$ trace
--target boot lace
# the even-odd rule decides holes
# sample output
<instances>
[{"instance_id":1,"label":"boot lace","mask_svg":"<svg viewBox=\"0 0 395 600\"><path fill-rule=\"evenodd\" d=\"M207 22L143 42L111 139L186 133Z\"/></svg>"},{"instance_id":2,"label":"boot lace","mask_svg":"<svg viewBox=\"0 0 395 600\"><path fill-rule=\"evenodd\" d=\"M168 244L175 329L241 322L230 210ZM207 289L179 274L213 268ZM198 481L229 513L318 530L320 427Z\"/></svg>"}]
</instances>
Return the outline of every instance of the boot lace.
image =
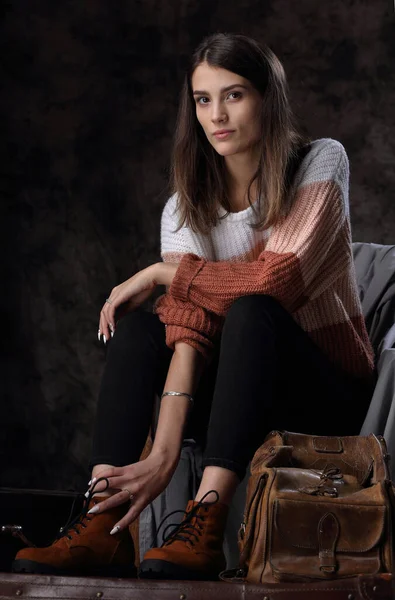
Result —
<instances>
[{"instance_id":1,"label":"boot lace","mask_svg":"<svg viewBox=\"0 0 395 600\"><path fill-rule=\"evenodd\" d=\"M87 528L86 521L91 521L92 517L88 516L87 513L89 509L89 505L94 494L96 486L102 481L106 481L106 487L102 490L102 492L108 489L109 485L108 479L104 478L99 478L89 490L88 495L85 499L80 513L76 517L72 517L74 510L74 508L77 497L74 499L67 522L64 526L60 528L58 535L56 537L57 540L65 536L71 540L72 538L71 532L73 531L80 535L80 528Z\"/></svg>"},{"instance_id":2,"label":"boot lace","mask_svg":"<svg viewBox=\"0 0 395 600\"><path fill-rule=\"evenodd\" d=\"M188 512L181 510L176 510L171 512L163 518L156 532L153 547L157 547L158 534L166 519L175 514L183 512L184 518L181 523L169 523L165 528L163 532L163 538L162 547L171 543L177 540L188 542L192 545L199 541L199 538L202 534L203 527L201 522L205 520L205 516L200 512L208 512L210 506L218 502L219 498L219 493L215 490L209 490L193 508ZM212 493L216 495L216 499L212 502L204 502L205 498ZM170 527L174 528L167 536L166 533Z\"/></svg>"}]
</instances>

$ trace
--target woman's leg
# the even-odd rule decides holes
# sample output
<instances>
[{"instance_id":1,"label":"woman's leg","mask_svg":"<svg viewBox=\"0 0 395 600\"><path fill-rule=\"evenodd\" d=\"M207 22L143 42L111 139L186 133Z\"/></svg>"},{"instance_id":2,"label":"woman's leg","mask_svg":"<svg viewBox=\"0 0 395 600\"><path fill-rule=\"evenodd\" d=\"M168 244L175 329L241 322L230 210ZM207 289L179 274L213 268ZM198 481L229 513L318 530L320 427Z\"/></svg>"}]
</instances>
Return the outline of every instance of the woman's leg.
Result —
<instances>
[{"instance_id":1,"label":"woman's leg","mask_svg":"<svg viewBox=\"0 0 395 600\"><path fill-rule=\"evenodd\" d=\"M107 358L99 395L94 433L92 454L90 462L94 475L104 465L121 466L137 462L144 447L152 420L155 396L163 387L173 352L165 344L165 327L155 314L142 310L137 310L128 314L119 321L115 334L108 347Z\"/></svg>"},{"instance_id":2,"label":"woman's leg","mask_svg":"<svg viewBox=\"0 0 395 600\"><path fill-rule=\"evenodd\" d=\"M358 434L367 410L372 391L367 385L344 373L335 367L279 303L271 297L257 295L242 297L233 304L226 318L222 335L217 375L203 464L205 469L197 500L210 490L215 489L219 492L221 501L229 503L238 482L244 477L246 468L254 453L271 429L282 429L320 435L347 435ZM352 411L343 410L346 404L353 407Z\"/></svg>"},{"instance_id":3,"label":"woman's leg","mask_svg":"<svg viewBox=\"0 0 395 600\"><path fill-rule=\"evenodd\" d=\"M91 466L100 469L103 464L119 466L138 461L144 446L152 420L155 393L163 387L172 353L165 345L165 328L156 315L138 309L127 315L119 322L114 336L109 345L106 364L101 386L95 428ZM71 524L64 527L63 534L50 546L43 548L27 548L18 552L12 568L18 572L78 575L122 576L133 577L136 571L134 566L135 556L134 545L128 529L110 535L114 526L124 515L129 506L125 503L98 514L87 514L87 510L93 507L101 498L95 495Z\"/></svg>"},{"instance_id":4,"label":"woman's leg","mask_svg":"<svg viewBox=\"0 0 395 600\"><path fill-rule=\"evenodd\" d=\"M216 579L226 564L222 546L229 504L252 456L270 430L276 428L318 434L352 434L358 432L367 408L369 389L357 401L352 421L338 420L338 410L344 412L344 402L353 402L362 386L336 369L278 302L267 296L242 297L233 304L225 320L218 358L215 375L210 378L214 387L206 391L212 401L203 463L204 473L195 501L189 502L183 522L175 528L163 546L147 551L140 569L140 577L167 579Z\"/></svg>"}]
</instances>

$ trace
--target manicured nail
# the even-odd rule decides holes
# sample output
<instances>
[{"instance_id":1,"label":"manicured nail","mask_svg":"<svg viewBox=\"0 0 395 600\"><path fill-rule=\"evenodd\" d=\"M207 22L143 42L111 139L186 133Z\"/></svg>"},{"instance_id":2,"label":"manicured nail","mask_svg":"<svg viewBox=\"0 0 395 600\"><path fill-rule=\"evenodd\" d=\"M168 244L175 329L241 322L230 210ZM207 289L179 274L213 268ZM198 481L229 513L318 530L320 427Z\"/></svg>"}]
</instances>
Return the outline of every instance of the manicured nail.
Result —
<instances>
[{"instance_id":1,"label":"manicured nail","mask_svg":"<svg viewBox=\"0 0 395 600\"><path fill-rule=\"evenodd\" d=\"M112 333L114 331L114 327L113 324L109 324L109 327Z\"/></svg>"},{"instance_id":2,"label":"manicured nail","mask_svg":"<svg viewBox=\"0 0 395 600\"><path fill-rule=\"evenodd\" d=\"M98 341L100 341L101 332L99 328L98 333Z\"/></svg>"},{"instance_id":3,"label":"manicured nail","mask_svg":"<svg viewBox=\"0 0 395 600\"><path fill-rule=\"evenodd\" d=\"M103 340L105 346L106 344L107 340L105 335L103 333Z\"/></svg>"},{"instance_id":4,"label":"manicured nail","mask_svg":"<svg viewBox=\"0 0 395 600\"><path fill-rule=\"evenodd\" d=\"M88 491L84 494L86 498L89 496L89 491Z\"/></svg>"},{"instance_id":5,"label":"manicured nail","mask_svg":"<svg viewBox=\"0 0 395 600\"><path fill-rule=\"evenodd\" d=\"M114 335L114 331L111 331L111 337L112 339Z\"/></svg>"},{"instance_id":6,"label":"manicured nail","mask_svg":"<svg viewBox=\"0 0 395 600\"><path fill-rule=\"evenodd\" d=\"M120 526L116 525L118 526L116 526L110 531L110 535L114 535L116 533L120 531Z\"/></svg>"},{"instance_id":7,"label":"manicured nail","mask_svg":"<svg viewBox=\"0 0 395 600\"><path fill-rule=\"evenodd\" d=\"M99 511L99 507L96 505L90 509L87 514L94 514L98 512Z\"/></svg>"},{"instance_id":8,"label":"manicured nail","mask_svg":"<svg viewBox=\"0 0 395 600\"><path fill-rule=\"evenodd\" d=\"M89 483L89 485L93 485L97 480L97 479L95 476Z\"/></svg>"}]
</instances>

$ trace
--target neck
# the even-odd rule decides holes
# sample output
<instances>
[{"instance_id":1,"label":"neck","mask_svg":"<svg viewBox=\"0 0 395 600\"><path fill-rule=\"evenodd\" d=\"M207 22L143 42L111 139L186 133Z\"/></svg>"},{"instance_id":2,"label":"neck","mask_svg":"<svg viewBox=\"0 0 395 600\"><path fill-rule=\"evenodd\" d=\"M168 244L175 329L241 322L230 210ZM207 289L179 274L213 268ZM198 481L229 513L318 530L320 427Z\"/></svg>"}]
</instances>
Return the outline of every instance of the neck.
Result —
<instances>
[{"instance_id":1,"label":"neck","mask_svg":"<svg viewBox=\"0 0 395 600\"><path fill-rule=\"evenodd\" d=\"M258 168L259 157L251 152L241 153L225 157L225 162L227 173L229 196L230 201L235 210L241 210L248 206L247 192L249 183ZM254 195L256 186L254 181L251 191Z\"/></svg>"}]
</instances>

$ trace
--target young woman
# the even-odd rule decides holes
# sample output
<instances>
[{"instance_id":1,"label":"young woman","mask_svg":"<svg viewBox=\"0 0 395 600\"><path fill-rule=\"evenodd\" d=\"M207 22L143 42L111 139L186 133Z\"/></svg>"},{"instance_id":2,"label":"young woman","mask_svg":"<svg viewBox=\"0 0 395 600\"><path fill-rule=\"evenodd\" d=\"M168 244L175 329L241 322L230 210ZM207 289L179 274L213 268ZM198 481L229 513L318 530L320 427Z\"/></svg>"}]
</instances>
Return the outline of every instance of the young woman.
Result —
<instances>
[{"instance_id":1,"label":"young woman","mask_svg":"<svg viewBox=\"0 0 395 600\"><path fill-rule=\"evenodd\" d=\"M148 550L139 570L142 577L212 579L225 567L222 543L228 506L252 456L270 430L276 428L323 435L358 434L370 400L374 378L373 354L364 324L353 267L348 202L349 164L342 144L328 137L307 143L294 126L283 67L270 49L242 35L216 34L205 39L195 51L183 87L175 137L172 170L173 192L162 213L161 248L163 262L148 267L112 290L101 311L98 336L110 344L99 400L91 464L93 472L85 511L51 547L20 551L13 569L50 573L69 572L131 575L134 549L127 527L147 505L164 490L175 471L185 430L204 446L204 473L197 496L189 501L183 522L170 533L162 547ZM156 391L162 398L152 451L145 460L138 461L150 427ZM158 298L153 313L138 308L159 284L167 287L166 293ZM119 320L116 312L127 305L129 313Z\"/></svg>"}]
</instances>

